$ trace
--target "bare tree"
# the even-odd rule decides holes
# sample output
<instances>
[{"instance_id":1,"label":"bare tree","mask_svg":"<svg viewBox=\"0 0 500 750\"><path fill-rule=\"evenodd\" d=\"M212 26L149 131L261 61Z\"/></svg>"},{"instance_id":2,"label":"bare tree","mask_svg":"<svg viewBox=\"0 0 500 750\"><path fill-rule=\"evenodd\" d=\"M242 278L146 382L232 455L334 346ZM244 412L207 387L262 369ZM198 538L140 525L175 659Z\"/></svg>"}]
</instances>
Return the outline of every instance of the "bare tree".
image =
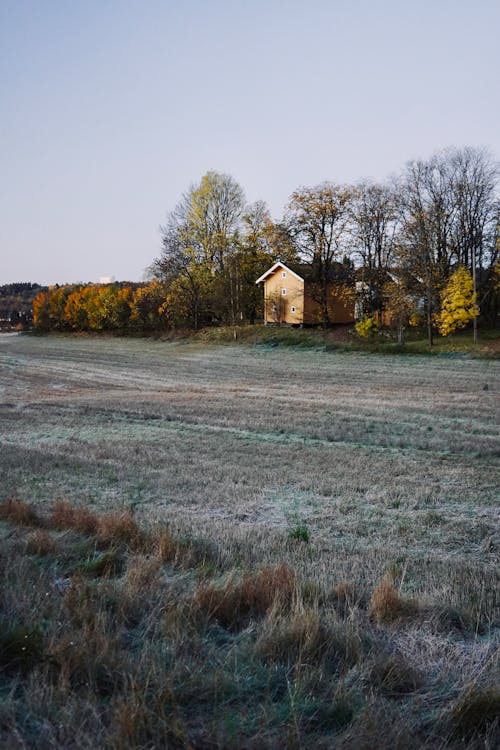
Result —
<instances>
[{"instance_id":1,"label":"bare tree","mask_svg":"<svg viewBox=\"0 0 500 750\"><path fill-rule=\"evenodd\" d=\"M485 151L471 148L460 149L448 149L435 155L428 161L415 161L408 163L402 181L403 189L401 207L403 226L400 236L400 260L403 266L421 280L425 302L429 343L432 344L433 316L439 305L439 293L449 276L452 269L461 264L470 269L475 279L477 269L493 268L496 260L493 237L495 224L498 214L498 204L495 197L496 182L498 174L496 166Z\"/></svg>"},{"instance_id":2,"label":"bare tree","mask_svg":"<svg viewBox=\"0 0 500 750\"><path fill-rule=\"evenodd\" d=\"M351 253L355 259L361 261L360 284L362 289L364 313L378 312L381 316L384 304L384 286L388 280L388 274L394 262L399 224L399 197L396 183L385 185L366 181L358 184L355 188L350 210L350 225Z\"/></svg>"}]
</instances>

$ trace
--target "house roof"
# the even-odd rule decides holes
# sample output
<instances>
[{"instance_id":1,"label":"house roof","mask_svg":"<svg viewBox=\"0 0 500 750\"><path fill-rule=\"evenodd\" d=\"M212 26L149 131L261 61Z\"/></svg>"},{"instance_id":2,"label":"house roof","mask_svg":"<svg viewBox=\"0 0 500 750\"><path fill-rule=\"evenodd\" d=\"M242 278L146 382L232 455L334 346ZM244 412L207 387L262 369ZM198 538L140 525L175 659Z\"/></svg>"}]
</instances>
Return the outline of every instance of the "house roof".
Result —
<instances>
[{"instance_id":1,"label":"house roof","mask_svg":"<svg viewBox=\"0 0 500 750\"><path fill-rule=\"evenodd\" d=\"M257 284L263 281L275 272L280 267L290 273L294 276L300 281L304 281L304 278L294 271L291 268L280 261L278 261L269 269L262 275L257 279L255 283Z\"/></svg>"}]
</instances>

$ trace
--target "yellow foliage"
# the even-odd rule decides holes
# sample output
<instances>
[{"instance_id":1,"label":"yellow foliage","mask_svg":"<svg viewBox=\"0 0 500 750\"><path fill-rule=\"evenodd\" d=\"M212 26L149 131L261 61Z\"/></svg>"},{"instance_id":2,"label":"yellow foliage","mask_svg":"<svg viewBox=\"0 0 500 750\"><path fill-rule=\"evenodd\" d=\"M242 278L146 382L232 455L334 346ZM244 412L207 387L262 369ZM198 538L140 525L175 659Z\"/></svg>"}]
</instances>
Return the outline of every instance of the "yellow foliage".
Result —
<instances>
[{"instance_id":1,"label":"yellow foliage","mask_svg":"<svg viewBox=\"0 0 500 750\"><path fill-rule=\"evenodd\" d=\"M441 294L441 312L435 317L441 335L446 336L461 328L465 327L473 318L479 314L479 309L476 302L476 296L473 289L473 280L469 271L463 267L459 267L451 276Z\"/></svg>"},{"instance_id":2,"label":"yellow foliage","mask_svg":"<svg viewBox=\"0 0 500 750\"><path fill-rule=\"evenodd\" d=\"M364 317L355 324L356 331L360 337L364 338L368 338L374 335L378 332L378 327L373 317Z\"/></svg>"}]
</instances>

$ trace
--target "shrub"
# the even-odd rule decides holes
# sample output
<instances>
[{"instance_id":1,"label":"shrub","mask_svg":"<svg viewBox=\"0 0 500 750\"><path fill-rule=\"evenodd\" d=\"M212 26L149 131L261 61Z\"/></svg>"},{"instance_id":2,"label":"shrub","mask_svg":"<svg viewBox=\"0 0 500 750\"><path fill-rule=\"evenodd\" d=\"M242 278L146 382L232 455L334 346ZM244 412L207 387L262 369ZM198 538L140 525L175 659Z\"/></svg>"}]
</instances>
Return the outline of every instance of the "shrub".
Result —
<instances>
[{"instance_id":1,"label":"shrub","mask_svg":"<svg viewBox=\"0 0 500 750\"><path fill-rule=\"evenodd\" d=\"M358 335L362 338L370 338L374 336L378 331L378 325L373 317L364 317L355 324L355 329Z\"/></svg>"}]
</instances>

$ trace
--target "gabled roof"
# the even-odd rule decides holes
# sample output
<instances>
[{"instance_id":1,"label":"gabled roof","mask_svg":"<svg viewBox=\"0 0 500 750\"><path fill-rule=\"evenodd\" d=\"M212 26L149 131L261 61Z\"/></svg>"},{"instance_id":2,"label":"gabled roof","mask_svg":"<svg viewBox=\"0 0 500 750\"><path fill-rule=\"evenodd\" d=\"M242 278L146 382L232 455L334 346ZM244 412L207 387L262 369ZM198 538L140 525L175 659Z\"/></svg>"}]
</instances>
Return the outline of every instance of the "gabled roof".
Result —
<instances>
[{"instance_id":1,"label":"gabled roof","mask_svg":"<svg viewBox=\"0 0 500 750\"><path fill-rule=\"evenodd\" d=\"M263 281L271 275L280 267L291 274L300 281L304 281L303 277L302 277L287 266L282 262L278 261L269 269L261 276L257 279L255 283L257 284Z\"/></svg>"}]
</instances>

